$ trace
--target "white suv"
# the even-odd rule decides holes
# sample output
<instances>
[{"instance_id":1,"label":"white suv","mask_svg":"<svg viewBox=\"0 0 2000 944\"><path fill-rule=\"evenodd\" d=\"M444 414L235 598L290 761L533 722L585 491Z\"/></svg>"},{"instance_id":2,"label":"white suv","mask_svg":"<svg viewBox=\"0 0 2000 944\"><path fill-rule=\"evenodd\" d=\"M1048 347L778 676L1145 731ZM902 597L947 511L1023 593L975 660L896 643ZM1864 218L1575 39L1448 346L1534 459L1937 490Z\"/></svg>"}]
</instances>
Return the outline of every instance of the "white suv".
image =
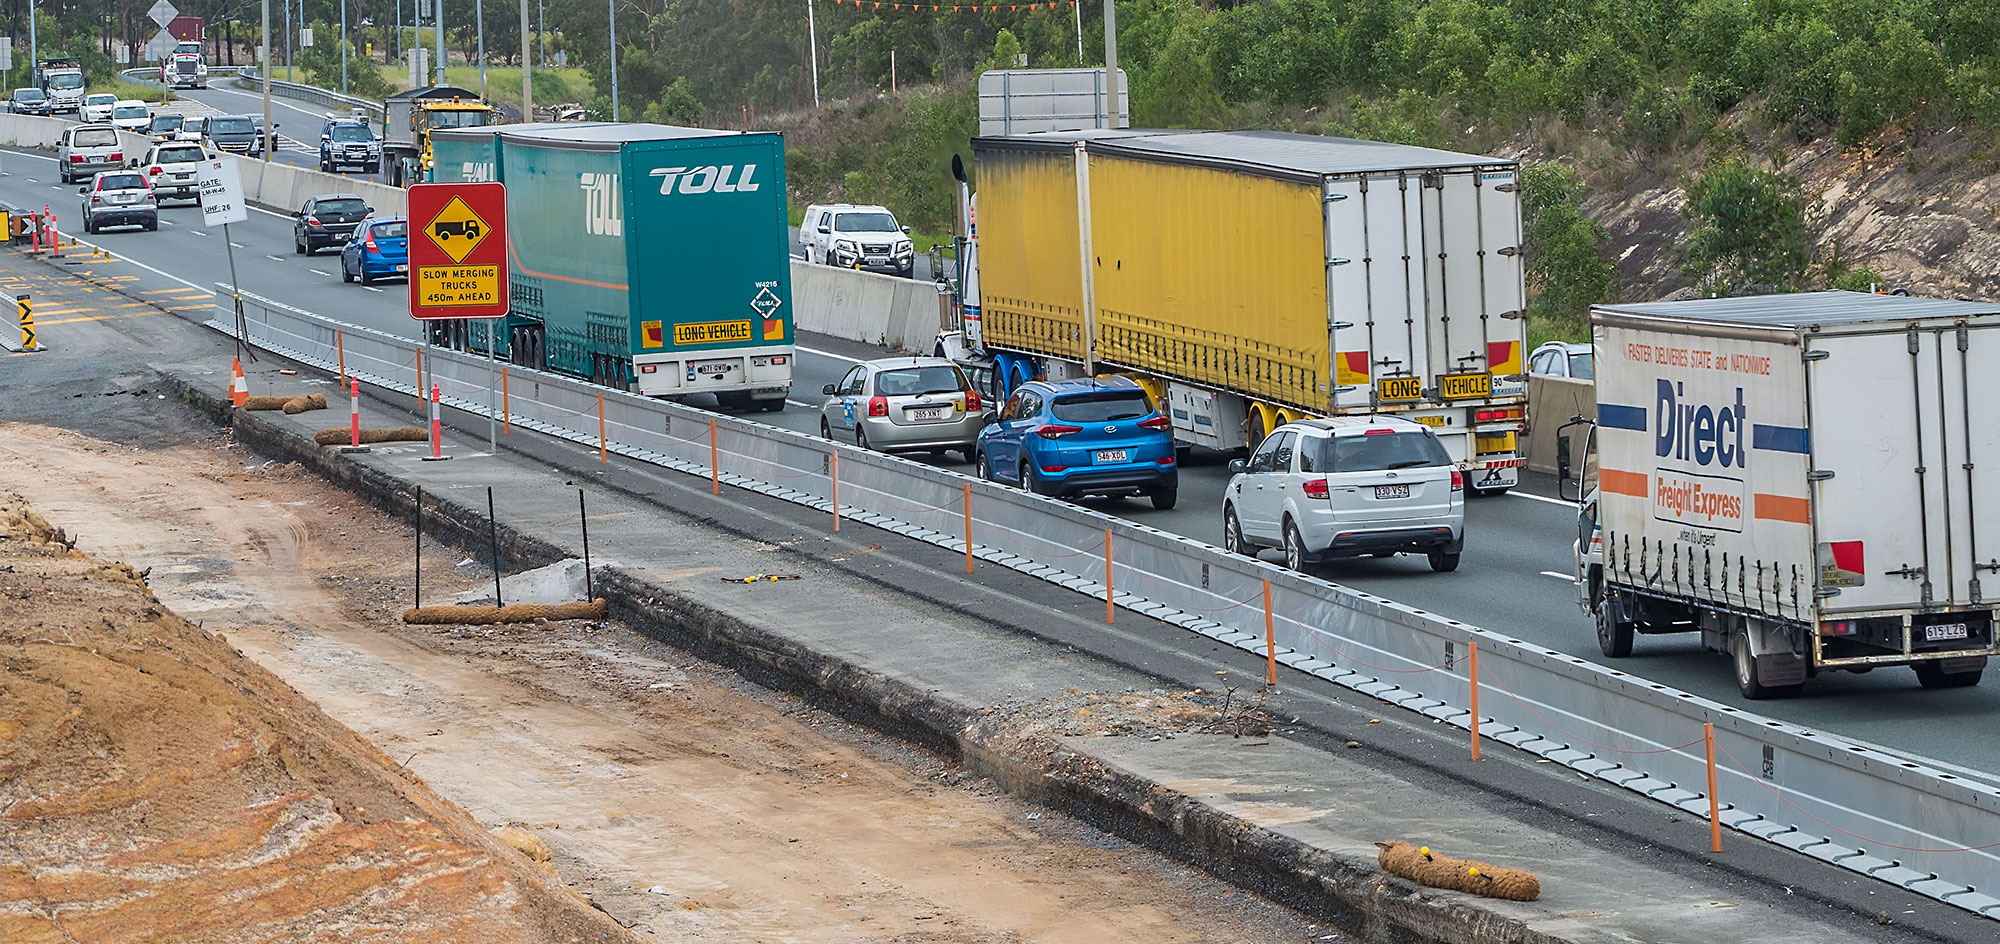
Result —
<instances>
[{"instance_id":1,"label":"white suv","mask_svg":"<svg viewBox=\"0 0 2000 944\"><path fill-rule=\"evenodd\" d=\"M1435 572L1456 570L1464 542L1464 479L1430 427L1387 416L1356 416L1290 422L1269 435L1249 459L1230 462L1233 476L1224 490L1224 547L1228 552L1254 555L1261 546L1282 547L1287 567L1302 571L1327 558L1424 553Z\"/></svg>"},{"instance_id":2,"label":"white suv","mask_svg":"<svg viewBox=\"0 0 2000 944\"><path fill-rule=\"evenodd\" d=\"M910 277L914 270L914 251L907 227L900 226L891 212L880 206L840 205L814 205L808 207L802 220L800 237L809 262L892 273L902 277Z\"/></svg>"}]
</instances>

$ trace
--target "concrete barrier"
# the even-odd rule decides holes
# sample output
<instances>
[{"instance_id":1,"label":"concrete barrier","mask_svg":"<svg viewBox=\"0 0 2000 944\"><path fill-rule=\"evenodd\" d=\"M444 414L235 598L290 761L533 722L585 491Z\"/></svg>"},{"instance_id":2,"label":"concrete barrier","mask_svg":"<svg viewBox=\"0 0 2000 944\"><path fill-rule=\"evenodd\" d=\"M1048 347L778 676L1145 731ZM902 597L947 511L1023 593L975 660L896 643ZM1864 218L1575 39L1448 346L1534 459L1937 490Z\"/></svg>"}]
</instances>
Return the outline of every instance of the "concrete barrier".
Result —
<instances>
[{"instance_id":1,"label":"concrete barrier","mask_svg":"<svg viewBox=\"0 0 2000 944\"><path fill-rule=\"evenodd\" d=\"M6 113L0 115L0 143L24 147L53 148L57 146L63 129L73 123L64 120L50 117Z\"/></svg>"},{"instance_id":2,"label":"concrete barrier","mask_svg":"<svg viewBox=\"0 0 2000 944\"><path fill-rule=\"evenodd\" d=\"M798 329L907 351L930 353L941 324L941 301L936 283L814 264L794 259L792 267L794 314Z\"/></svg>"},{"instance_id":3,"label":"concrete barrier","mask_svg":"<svg viewBox=\"0 0 2000 944\"><path fill-rule=\"evenodd\" d=\"M1527 421L1521 439L1520 451L1527 457L1529 470L1552 475L1556 473L1557 430L1575 416L1595 417L1594 383L1590 381L1530 374L1528 385Z\"/></svg>"}]
</instances>

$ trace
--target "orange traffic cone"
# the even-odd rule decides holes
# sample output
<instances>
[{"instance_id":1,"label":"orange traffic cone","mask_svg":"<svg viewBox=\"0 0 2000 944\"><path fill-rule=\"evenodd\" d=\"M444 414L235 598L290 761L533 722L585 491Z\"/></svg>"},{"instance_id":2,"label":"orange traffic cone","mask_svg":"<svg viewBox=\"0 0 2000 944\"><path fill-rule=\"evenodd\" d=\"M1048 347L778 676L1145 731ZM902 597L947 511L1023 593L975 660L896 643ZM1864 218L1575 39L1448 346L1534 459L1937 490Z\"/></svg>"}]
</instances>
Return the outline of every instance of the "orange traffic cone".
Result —
<instances>
[{"instance_id":1,"label":"orange traffic cone","mask_svg":"<svg viewBox=\"0 0 2000 944\"><path fill-rule=\"evenodd\" d=\"M232 363L233 377L230 393L231 405L238 407L244 406L250 397L247 383L239 358L235 358Z\"/></svg>"}]
</instances>

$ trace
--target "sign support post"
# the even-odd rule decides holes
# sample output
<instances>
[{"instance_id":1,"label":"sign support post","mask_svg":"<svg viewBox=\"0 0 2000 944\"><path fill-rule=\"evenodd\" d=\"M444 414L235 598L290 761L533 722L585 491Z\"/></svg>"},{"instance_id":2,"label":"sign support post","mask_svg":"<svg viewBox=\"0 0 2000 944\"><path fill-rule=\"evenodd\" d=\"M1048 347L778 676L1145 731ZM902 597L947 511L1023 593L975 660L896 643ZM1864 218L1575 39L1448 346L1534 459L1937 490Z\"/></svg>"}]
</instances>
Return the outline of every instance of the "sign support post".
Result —
<instances>
[{"instance_id":1,"label":"sign support post","mask_svg":"<svg viewBox=\"0 0 2000 944\"><path fill-rule=\"evenodd\" d=\"M465 330L449 332L472 351L472 320L485 321L488 382L489 451L497 454L500 402L496 391L502 378L497 368L498 339L510 307L506 221L506 191L503 183L489 182L417 183L408 190L408 299L411 316L419 320L460 320Z\"/></svg>"},{"instance_id":2,"label":"sign support post","mask_svg":"<svg viewBox=\"0 0 2000 944\"><path fill-rule=\"evenodd\" d=\"M204 161L197 175L197 181L204 226L220 226L223 233L231 280L230 284L236 325L235 339L237 358L247 357L255 362L254 352L246 342L247 326L229 230L229 223L247 221L248 217L243 199L240 171L235 158L224 156Z\"/></svg>"}]
</instances>

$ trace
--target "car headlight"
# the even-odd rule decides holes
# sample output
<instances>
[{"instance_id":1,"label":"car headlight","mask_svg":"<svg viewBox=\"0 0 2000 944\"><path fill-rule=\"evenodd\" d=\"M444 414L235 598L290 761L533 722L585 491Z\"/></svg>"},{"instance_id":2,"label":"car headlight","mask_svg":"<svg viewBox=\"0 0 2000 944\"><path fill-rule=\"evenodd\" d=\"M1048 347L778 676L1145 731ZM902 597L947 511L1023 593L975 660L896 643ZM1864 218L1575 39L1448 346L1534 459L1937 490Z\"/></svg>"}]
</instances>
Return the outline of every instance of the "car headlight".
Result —
<instances>
[{"instance_id":1,"label":"car headlight","mask_svg":"<svg viewBox=\"0 0 2000 944\"><path fill-rule=\"evenodd\" d=\"M856 243L852 240L846 239L837 239L834 244L835 249L852 253L857 251Z\"/></svg>"},{"instance_id":2,"label":"car headlight","mask_svg":"<svg viewBox=\"0 0 2000 944\"><path fill-rule=\"evenodd\" d=\"M898 253L913 252L913 245L912 241L906 240L902 240L897 243L895 248Z\"/></svg>"}]
</instances>

